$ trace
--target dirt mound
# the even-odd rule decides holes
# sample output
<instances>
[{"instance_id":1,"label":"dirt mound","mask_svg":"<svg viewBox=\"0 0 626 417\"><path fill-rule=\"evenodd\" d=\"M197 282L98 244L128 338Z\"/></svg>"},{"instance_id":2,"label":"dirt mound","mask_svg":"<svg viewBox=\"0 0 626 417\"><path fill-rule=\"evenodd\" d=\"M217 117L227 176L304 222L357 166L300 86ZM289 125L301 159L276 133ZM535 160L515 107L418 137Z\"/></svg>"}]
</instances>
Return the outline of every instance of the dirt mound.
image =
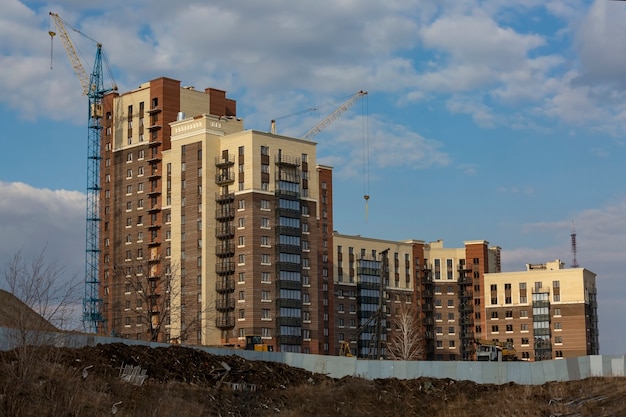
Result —
<instances>
[{"instance_id":1,"label":"dirt mound","mask_svg":"<svg viewBox=\"0 0 626 417\"><path fill-rule=\"evenodd\" d=\"M57 348L24 349L0 354L0 416L102 416L115 412L116 416L264 416L394 416L539 416L560 415L595 416L626 415L624 378L606 378L564 383L552 383L541 386L498 385L479 385L471 382L422 378L411 380L383 379L375 380L347 377L338 380L281 364L259 361L248 361L237 356L217 356L193 349L177 346L153 349L143 346L112 344L77 349ZM132 366L137 372L145 372L146 378L143 382L119 376L123 366Z\"/></svg>"}]
</instances>

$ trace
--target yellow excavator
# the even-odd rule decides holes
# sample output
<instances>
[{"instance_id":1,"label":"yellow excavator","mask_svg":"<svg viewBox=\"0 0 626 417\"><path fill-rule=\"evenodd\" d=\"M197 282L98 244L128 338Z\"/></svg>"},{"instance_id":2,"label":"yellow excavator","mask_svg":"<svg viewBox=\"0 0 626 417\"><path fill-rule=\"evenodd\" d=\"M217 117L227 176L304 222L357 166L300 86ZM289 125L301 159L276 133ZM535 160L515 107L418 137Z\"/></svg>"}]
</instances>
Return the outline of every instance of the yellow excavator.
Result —
<instances>
[{"instance_id":1,"label":"yellow excavator","mask_svg":"<svg viewBox=\"0 0 626 417\"><path fill-rule=\"evenodd\" d=\"M518 360L517 353L512 342L504 342L482 339L477 341L477 350L476 348L477 361L514 361Z\"/></svg>"}]
</instances>

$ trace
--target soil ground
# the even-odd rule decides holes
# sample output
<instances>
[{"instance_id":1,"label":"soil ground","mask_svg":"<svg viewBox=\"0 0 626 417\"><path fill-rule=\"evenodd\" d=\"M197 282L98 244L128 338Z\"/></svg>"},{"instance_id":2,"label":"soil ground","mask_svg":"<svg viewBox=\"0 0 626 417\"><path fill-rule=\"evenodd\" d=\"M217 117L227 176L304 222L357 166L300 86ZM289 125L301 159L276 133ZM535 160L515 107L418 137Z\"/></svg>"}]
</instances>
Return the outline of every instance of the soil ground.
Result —
<instances>
[{"instance_id":1,"label":"soil ground","mask_svg":"<svg viewBox=\"0 0 626 417\"><path fill-rule=\"evenodd\" d=\"M192 349L178 346L152 349L147 347L112 344L77 349L59 348L37 348L0 353L0 416L152 416L167 417L224 416L395 416L626 416L626 380L622 378L596 378L564 383L548 383L541 386L503 385L480 385L472 382L422 378L411 380L383 379L372 381L354 377L334 379L277 363L245 360L237 356L216 356ZM132 366L137 371L145 371L146 378L142 384L120 375L123 366Z\"/></svg>"}]
</instances>

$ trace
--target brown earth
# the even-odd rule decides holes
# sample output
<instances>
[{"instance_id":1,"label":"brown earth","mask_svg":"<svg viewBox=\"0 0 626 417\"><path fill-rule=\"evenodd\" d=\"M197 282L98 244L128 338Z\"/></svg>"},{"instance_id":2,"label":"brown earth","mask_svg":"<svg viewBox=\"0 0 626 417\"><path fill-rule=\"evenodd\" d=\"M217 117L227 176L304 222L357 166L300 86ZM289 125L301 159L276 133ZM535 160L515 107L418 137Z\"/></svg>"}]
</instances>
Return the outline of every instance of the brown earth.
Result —
<instances>
[{"instance_id":1,"label":"brown earth","mask_svg":"<svg viewBox=\"0 0 626 417\"><path fill-rule=\"evenodd\" d=\"M114 410L116 416L179 416L184 417L209 416L436 416L626 416L626 387L624 378L597 378L565 383L548 383L541 386L501 385L480 385L472 382L422 378L411 380L383 379L372 381L354 377L334 379L277 363L245 360L237 356L216 356L185 347L155 348L112 344L77 349L59 348L24 349L0 354L0 416L99 416L112 415ZM132 365L146 371L147 379L138 386L119 377L123 365ZM27 364L37 365L28 369Z\"/></svg>"}]
</instances>

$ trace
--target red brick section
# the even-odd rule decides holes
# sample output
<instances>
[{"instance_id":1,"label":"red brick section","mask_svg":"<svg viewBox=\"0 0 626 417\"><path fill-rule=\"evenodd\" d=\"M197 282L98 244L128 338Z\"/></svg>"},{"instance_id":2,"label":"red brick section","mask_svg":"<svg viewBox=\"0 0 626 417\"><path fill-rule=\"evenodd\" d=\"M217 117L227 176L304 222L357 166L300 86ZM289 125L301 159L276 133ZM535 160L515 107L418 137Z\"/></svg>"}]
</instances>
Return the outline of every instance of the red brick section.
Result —
<instances>
[{"instance_id":1,"label":"red brick section","mask_svg":"<svg viewBox=\"0 0 626 417\"><path fill-rule=\"evenodd\" d=\"M421 331L424 336L422 340L423 346L423 360L434 359L434 327L433 323L434 317L433 307L434 303L433 298L433 286L432 279L428 279L429 272L423 270L424 262L424 243L414 243L412 249L412 260L414 267L414 281L413 304L417 310L420 321Z\"/></svg>"},{"instance_id":2,"label":"red brick section","mask_svg":"<svg viewBox=\"0 0 626 417\"><path fill-rule=\"evenodd\" d=\"M236 116L236 101L231 99L226 99L226 91L213 88L206 88L204 92L210 96L210 114L217 116Z\"/></svg>"},{"instance_id":3,"label":"red brick section","mask_svg":"<svg viewBox=\"0 0 626 417\"><path fill-rule=\"evenodd\" d=\"M311 346L311 353L328 354L335 354L335 297L333 273L334 258L333 241L333 206L332 169L318 166L319 182L319 190L320 220L318 224L318 240L317 245L318 257L317 261L318 267L318 276L317 282L319 298L318 303L318 320L319 326L317 330L318 338L318 352L313 351L313 342ZM328 336L324 336L324 328L328 329ZM324 350L325 344L328 349Z\"/></svg>"},{"instance_id":4,"label":"red brick section","mask_svg":"<svg viewBox=\"0 0 626 417\"><path fill-rule=\"evenodd\" d=\"M484 285L484 274L488 272L488 251L487 242L471 244L465 245L466 255L466 264L471 271L470 273L473 280L474 288L474 311L475 339L485 338L483 335L487 334L486 324L487 320L486 313L486 301L483 295L485 290ZM480 313L480 318L476 317L476 313ZM480 328L481 332L477 331Z\"/></svg>"}]
</instances>

